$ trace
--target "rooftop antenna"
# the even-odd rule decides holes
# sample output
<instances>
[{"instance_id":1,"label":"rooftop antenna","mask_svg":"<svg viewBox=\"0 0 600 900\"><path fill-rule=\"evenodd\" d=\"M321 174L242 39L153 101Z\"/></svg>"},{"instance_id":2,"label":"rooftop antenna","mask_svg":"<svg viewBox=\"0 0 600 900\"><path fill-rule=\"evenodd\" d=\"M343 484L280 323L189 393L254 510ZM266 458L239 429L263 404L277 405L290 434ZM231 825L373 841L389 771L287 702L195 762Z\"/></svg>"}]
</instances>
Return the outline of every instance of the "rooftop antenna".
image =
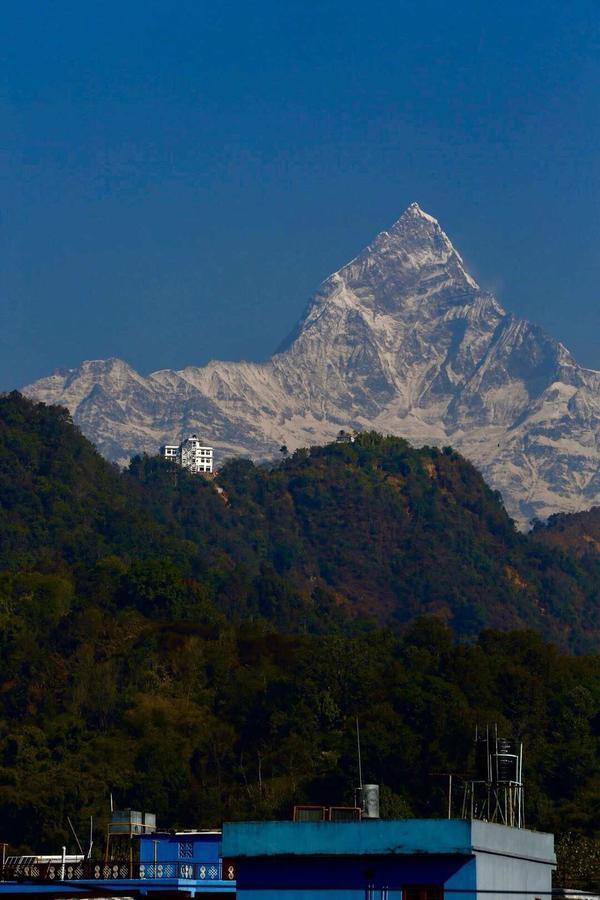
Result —
<instances>
[{"instance_id":1,"label":"rooftop antenna","mask_svg":"<svg viewBox=\"0 0 600 900\"><path fill-rule=\"evenodd\" d=\"M76 832L71 820L69 816L67 816L67 821L72 832L82 857L85 857L85 854Z\"/></svg>"},{"instance_id":2,"label":"rooftop antenna","mask_svg":"<svg viewBox=\"0 0 600 900\"><path fill-rule=\"evenodd\" d=\"M359 723L359 719L356 715L356 727L357 749L358 765L359 785L359 789L362 793L363 785L362 768L361 753L360 734Z\"/></svg>"},{"instance_id":3,"label":"rooftop antenna","mask_svg":"<svg viewBox=\"0 0 600 900\"><path fill-rule=\"evenodd\" d=\"M520 828L525 827L524 810L523 764L523 745L519 739L499 737L497 723L484 729L475 728L475 775L465 783L463 799L462 817L498 823L511 827Z\"/></svg>"},{"instance_id":4,"label":"rooftop antenna","mask_svg":"<svg viewBox=\"0 0 600 900\"><path fill-rule=\"evenodd\" d=\"M87 855L87 860L91 859L92 850L93 844L93 817L91 814L90 819L89 845Z\"/></svg>"},{"instance_id":5,"label":"rooftop antenna","mask_svg":"<svg viewBox=\"0 0 600 900\"><path fill-rule=\"evenodd\" d=\"M361 748L359 719L356 715L356 733L359 783L356 794L360 796L360 804L355 798L355 805L360 806L361 812L362 819L379 819L380 815L379 808L379 785L375 784L363 784Z\"/></svg>"}]
</instances>

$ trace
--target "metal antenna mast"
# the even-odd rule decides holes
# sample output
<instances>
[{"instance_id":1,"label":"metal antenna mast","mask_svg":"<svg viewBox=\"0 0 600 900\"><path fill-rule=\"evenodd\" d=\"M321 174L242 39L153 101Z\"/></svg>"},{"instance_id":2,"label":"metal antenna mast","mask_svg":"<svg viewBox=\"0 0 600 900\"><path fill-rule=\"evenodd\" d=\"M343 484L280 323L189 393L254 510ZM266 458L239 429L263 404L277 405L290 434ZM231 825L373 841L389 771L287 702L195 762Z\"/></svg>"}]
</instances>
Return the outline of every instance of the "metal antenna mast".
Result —
<instances>
[{"instance_id":1,"label":"metal antenna mast","mask_svg":"<svg viewBox=\"0 0 600 900\"><path fill-rule=\"evenodd\" d=\"M475 736L475 776L465 783L463 800L462 817L498 823L511 827L524 828L523 746L521 740L499 737L497 724L492 727L486 726L485 731L476 729Z\"/></svg>"},{"instance_id":2,"label":"metal antenna mast","mask_svg":"<svg viewBox=\"0 0 600 900\"><path fill-rule=\"evenodd\" d=\"M74 827L72 822L69 816L67 816L67 821L72 832L80 852L83 857L85 854Z\"/></svg>"},{"instance_id":3,"label":"metal antenna mast","mask_svg":"<svg viewBox=\"0 0 600 900\"><path fill-rule=\"evenodd\" d=\"M356 726L357 748L358 765L359 783L359 788L362 793L363 785L362 769L361 754L360 733L359 726L359 720L357 715L356 717Z\"/></svg>"}]
</instances>

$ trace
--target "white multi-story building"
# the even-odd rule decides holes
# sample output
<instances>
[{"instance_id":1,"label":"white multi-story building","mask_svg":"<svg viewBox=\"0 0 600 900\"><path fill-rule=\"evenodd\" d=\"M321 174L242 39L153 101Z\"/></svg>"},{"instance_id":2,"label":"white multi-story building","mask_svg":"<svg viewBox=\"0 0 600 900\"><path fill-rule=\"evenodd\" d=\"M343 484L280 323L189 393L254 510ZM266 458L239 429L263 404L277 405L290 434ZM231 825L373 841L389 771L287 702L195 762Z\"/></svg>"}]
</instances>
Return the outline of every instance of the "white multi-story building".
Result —
<instances>
[{"instance_id":1,"label":"white multi-story building","mask_svg":"<svg viewBox=\"0 0 600 900\"><path fill-rule=\"evenodd\" d=\"M186 438L178 445L165 445L161 448L161 452L164 458L177 463L194 474L207 473L213 473L213 447L204 446L196 434L193 434Z\"/></svg>"},{"instance_id":2,"label":"white multi-story building","mask_svg":"<svg viewBox=\"0 0 600 900\"><path fill-rule=\"evenodd\" d=\"M179 461L180 451L179 445L165 445L161 447L161 453L165 459L172 461L177 462Z\"/></svg>"}]
</instances>

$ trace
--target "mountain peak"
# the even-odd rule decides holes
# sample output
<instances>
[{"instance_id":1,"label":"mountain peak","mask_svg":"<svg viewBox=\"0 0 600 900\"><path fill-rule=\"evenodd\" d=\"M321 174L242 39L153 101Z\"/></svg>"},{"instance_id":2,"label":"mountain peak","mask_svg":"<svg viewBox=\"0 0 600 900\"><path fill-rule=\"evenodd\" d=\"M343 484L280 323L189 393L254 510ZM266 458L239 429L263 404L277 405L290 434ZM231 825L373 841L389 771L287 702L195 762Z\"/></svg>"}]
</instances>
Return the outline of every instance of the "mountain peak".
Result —
<instances>
[{"instance_id":1,"label":"mountain peak","mask_svg":"<svg viewBox=\"0 0 600 900\"><path fill-rule=\"evenodd\" d=\"M398 222L412 218L419 218L439 226L439 221L423 210L416 201L413 201L404 212L398 221Z\"/></svg>"},{"instance_id":2,"label":"mountain peak","mask_svg":"<svg viewBox=\"0 0 600 900\"><path fill-rule=\"evenodd\" d=\"M398 239L406 240L411 237L427 241L432 241L443 244L452 249L452 244L436 218L423 210L416 201L409 205L394 223L387 233Z\"/></svg>"},{"instance_id":3,"label":"mountain peak","mask_svg":"<svg viewBox=\"0 0 600 900\"><path fill-rule=\"evenodd\" d=\"M432 297L446 286L451 286L453 293L480 292L478 284L466 270L462 259L436 218L423 210L416 201L410 204L390 228L379 233L373 241L352 261L336 273L343 275L348 283L370 280L372 292L388 305L385 295L392 289L395 306L409 294L424 293Z\"/></svg>"},{"instance_id":4,"label":"mountain peak","mask_svg":"<svg viewBox=\"0 0 600 900\"><path fill-rule=\"evenodd\" d=\"M179 372L162 371L146 379L121 361L91 361L66 374L50 376L24 388L28 396L68 406L79 425L111 459L126 460L131 450L151 452L185 428L205 431L223 452L237 454L245 450L262 459L282 446L301 447L333 438L340 428L374 428L401 435L416 443L452 444L480 466L495 488L504 490L507 506L521 521L600 502L598 435L600 431L600 374L581 370L563 348L536 328L507 315L491 294L480 289L438 221L413 201L391 227L380 232L364 250L322 282L294 331L272 359L261 363L216 363Z\"/></svg>"}]
</instances>

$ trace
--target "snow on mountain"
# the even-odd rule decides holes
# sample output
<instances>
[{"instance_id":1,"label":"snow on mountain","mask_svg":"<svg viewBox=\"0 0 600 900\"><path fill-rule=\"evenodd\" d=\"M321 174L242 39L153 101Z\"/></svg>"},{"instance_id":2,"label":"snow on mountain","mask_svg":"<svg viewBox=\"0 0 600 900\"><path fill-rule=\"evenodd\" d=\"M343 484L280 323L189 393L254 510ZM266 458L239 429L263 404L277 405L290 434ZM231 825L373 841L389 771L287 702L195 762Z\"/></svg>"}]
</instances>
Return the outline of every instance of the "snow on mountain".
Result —
<instances>
[{"instance_id":1,"label":"snow on mountain","mask_svg":"<svg viewBox=\"0 0 600 900\"><path fill-rule=\"evenodd\" d=\"M415 443L452 444L480 468L491 485L502 492L508 511L521 523L556 512L579 510L600 502L600 373L579 367L565 348L538 327L506 313L494 297L480 288L436 220L413 203L388 232L383 230L365 250L322 284L294 332L272 359L265 364L212 362L205 366L156 371L145 378L121 360L87 361L74 370L61 370L22 389L30 397L67 406L80 427L107 457L122 462L141 450L154 454L161 443L173 441L188 431L198 431L220 451L220 457L246 452L256 457L272 456L283 443L291 449L333 439L340 428L372 428L404 436Z\"/></svg>"}]
</instances>

